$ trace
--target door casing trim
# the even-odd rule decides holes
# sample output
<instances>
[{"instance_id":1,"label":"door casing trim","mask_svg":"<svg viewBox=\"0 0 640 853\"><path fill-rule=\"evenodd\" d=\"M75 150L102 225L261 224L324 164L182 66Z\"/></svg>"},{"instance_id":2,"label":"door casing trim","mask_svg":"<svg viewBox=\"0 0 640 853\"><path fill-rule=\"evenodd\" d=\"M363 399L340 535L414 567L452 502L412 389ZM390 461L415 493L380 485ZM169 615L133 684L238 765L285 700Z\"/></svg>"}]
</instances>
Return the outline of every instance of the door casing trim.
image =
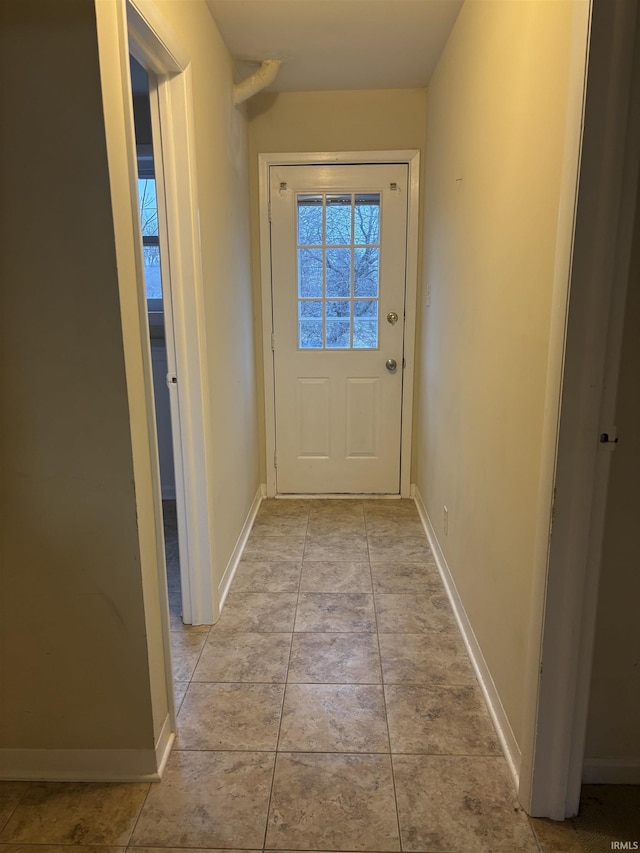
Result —
<instances>
[{"instance_id":1,"label":"door casing trim","mask_svg":"<svg viewBox=\"0 0 640 853\"><path fill-rule=\"evenodd\" d=\"M208 444L210 411L202 304L203 297L198 219L196 161L190 56L179 38L166 21L153 0L118 0L96 4L96 20L104 105L106 136L121 306L125 367L128 386L143 590L150 666L154 680L158 656L162 654L166 695L175 732L169 613L164 548L161 495L144 274L138 205L136 152L129 61L130 53L156 77L152 106L161 120L161 133L153 140L161 145L166 199L166 224L170 243L171 321L179 386L180 439L174 449L177 484L182 477L183 500L178 499L182 579L187 581L183 604L186 622L212 624L219 615L217 592L212 585L212 543L209 487L211 480L211 453ZM161 693L152 683L153 697Z\"/></svg>"},{"instance_id":2,"label":"door casing trim","mask_svg":"<svg viewBox=\"0 0 640 853\"><path fill-rule=\"evenodd\" d=\"M570 263L564 288L566 304L552 328L555 348L547 400L546 489L548 508L541 503L539 519L546 530L544 541L546 568L532 594L543 604L534 606L531 626L525 725L520 773L519 800L530 815L560 820L577 815L585 767L585 750L607 498L612 445L601 444L597 438L615 424L617 386L633 229L636 218L636 197L640 160L640 112L637 107L640 90L640 21L634 1L611 4L604 0L592 0L577 13L576 25L588 31L586 98L580 104L580 122L575 121L573 132L581 136L575 181ZM584 66L585 59L576 55L575 61Z\"/></svg>"},{"instance_id":3,"label":"door casing trim","mask_svg":"<svg viewBox=\"0 0 640 853\"><path fill-rule=\"evenodd\" d=\"M266 485L268 498L276 495L276 475L275 384L273 354L271 343L273 328L273 306L271 284L271 251L269 209L269 171L272 166L317 165L327 164L346 165L367 165L403 164L408 166L407 257L405 280L405 295L404 368L403 383L400 475L400 497L409 498L411 486L411 459L415 358L419 232L419 190L420 152L416 149L402 150L339 152L265 153L258 154L259 196L260 273L262 302L262 321L265 409Z\"/></svg>"},{"instance_id":4,"label":"door casing trim","mask_svg":"<svg viewBox=\"0 0 640 853\"><path fill-rule=\"evenodd\" d=\"M213 624L219 617L219 598L213 583L211 569L213 562L212 512L209 485L213 478L212 459L208 439L211 433L208 364L204 314L204 294L201 264L192 72L190 56L160 12L154 0L125 0L130 53L156 76L152 115L154 126L154 153L158 149L163 167L167 234L171 250L165 267L170 279L170 299L165 308L168 368L177 375L177 385L170 392L177 501L183 617L185 624Z\"/></svg>"}]
</instances>

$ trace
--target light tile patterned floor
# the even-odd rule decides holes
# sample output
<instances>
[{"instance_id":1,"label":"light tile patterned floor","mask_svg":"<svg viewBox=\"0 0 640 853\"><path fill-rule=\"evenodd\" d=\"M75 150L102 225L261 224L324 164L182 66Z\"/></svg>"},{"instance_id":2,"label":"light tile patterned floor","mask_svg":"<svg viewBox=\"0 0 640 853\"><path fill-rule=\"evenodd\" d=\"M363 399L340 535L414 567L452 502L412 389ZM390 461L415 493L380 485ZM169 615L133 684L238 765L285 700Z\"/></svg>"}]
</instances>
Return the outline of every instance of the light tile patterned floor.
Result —
<instances>
[{"instance_id":1,"label":"light tile patterned floor","mask_svg":"<svg viewBox=\"0 0 640 853\"><path fill-rule=\"evenodd\" d=\"M180 621L177 555L169 517L169 582L179 735L161 784L150 785L7 783L0 785L0 853L60 853L71 844L75 853L106 853L127 848L146 853L152 848L199 848L232 851L430 851L443 853L578 853L581 849L574 828L533 821L539 840L516 801L509 773L444 592L413 501L269 500L262 505L220 621L213 629L184 627Z\"/></svg>"}]
</instances>

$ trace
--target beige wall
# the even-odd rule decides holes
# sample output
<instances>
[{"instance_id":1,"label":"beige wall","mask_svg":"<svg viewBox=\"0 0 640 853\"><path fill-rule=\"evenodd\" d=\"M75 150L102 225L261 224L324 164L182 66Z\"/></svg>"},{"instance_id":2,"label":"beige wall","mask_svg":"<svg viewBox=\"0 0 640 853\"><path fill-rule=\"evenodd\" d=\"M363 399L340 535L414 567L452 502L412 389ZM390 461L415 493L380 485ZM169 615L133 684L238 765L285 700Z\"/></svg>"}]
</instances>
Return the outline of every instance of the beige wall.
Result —
<instances>
[{"instance_id":1,"label":"beige wall","mask_svg":"<svg viewBox=\"0 0 640 853\"><path fill-rule=\"evenodd\" d=\"M417 478L417 484L518 744L523 745L527 646L534 575L545 568L534 565L549 334L571 54L572 2L499 3L488 0L468 0L463 8L429 87L425 200L425 242ZM444 533L443 506L449 508L448 535Z\"/></svg>"},{"instance_id":2,"label":"beige wall","mask_svg":"<svg viewBox=\"0 0 640 853\"><path fill-rule=\"evenodd\" d=\"M426 107L426 91L421 89L408 90L373 90L260 94L248 102L253 274L258 381L261 465L262 482L266 482L266 465L264 457L264 410L259 228L258 185L257 157L259 153L418 149L424 154Z\"/></svg>"},{"instance_id":3,"label":"beige wall","mask_svg":"<svg viewBox=\"0 0 640 853\"><path fill-rule=\"evenodd\" d=\"M168 712L161 633L162 591L158 584L158 482L151 392L144 375L150 373L143 300L136 287L135 235L132 227L123 85L123 5L100 4L98 36L93 0L26 0L2 5L1 49L3 79L17 79L2 89L2 114L11 117L11 134L2 134L2 199L12 216L3 217L1 254L3 367L13 374L2 405L2 562L0 566L0 749L132 750L131 759L154 748ZM223 574L259 485L250 267L246 120L231 104L232 63L203 0L186 3L159 0L159 8L191 56L196 118L195 136L212 409L210 442L216 479L212 486L215 583Z\"/></svg>"},{"instance_id":4,"label":"beige wall","mask_svg":"<svg viewBox=\"0 0 640 853\"><path fill-rule=\"evenodd\" d=\"M246 119L243 110L232 106L233 63L203 0L157 0L158 8L190 54L193 78L196 160L198 183L206 330L210 382L211 428L210 442L213 472L211 492L213 510L212 533L215 556L214 585L219 584L259 486L257 413L249 225L249 192Z\"/></svg>"},{"instance_id":5,"label":"beige wall","mask_svg":"<svg viewBox=\"0 0 640 853\"><path fill-rule=\"evenodd\" d=\"M0 747L7 749L154 749L154 735L127 394L93 3L82 0L25 0L1 5L0 38L2 65L2 113L5 118L0 162L3 210L0 253L3 389L1 457L0 676Z\"/></svg>"},{"instance_id":6,"label":"beige wall","mask_svg":"<svg viewBox=\"0 0 640 853\"><path fill-rule=\"evenodd\" d=\"M640 514L640 397L638 381L640 370L640 210L636 214L636 224L625 316L616 415L619 443L612 457L604 536L585 759L590 760L635 760L637 766L640 761L640 624L638 618L638 603L640 596L637 537Z\"/></svg>"}]
</instances>

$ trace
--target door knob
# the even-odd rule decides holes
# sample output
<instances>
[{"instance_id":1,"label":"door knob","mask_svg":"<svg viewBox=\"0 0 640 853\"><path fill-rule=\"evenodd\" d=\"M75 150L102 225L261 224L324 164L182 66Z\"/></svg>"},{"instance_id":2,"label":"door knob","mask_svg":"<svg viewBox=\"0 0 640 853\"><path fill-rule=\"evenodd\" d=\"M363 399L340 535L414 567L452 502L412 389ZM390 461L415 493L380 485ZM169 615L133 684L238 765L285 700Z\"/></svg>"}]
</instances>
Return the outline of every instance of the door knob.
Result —
<instances>
[{"instance_id":1,"label":"door knob","mask_svg":"<svg viewBox=\"0 0 640 853\"><path fill-rule=\"evenodd\" d=\"M393 311L392 311L387 314L387 322L392 325L396 324L399 318L397 313Z\"/></svg>"},{"instance_id":2,"label":"door knob","mask_svg":"<svg viewBox=\"0 0 640 853\"><path fill-rule=\"evenodd\" d=\"M391 358L387 360L385 365L388 371L392 372L396 370L397 366L397 363L395 359Z\"/></svg>"}]
</instances>

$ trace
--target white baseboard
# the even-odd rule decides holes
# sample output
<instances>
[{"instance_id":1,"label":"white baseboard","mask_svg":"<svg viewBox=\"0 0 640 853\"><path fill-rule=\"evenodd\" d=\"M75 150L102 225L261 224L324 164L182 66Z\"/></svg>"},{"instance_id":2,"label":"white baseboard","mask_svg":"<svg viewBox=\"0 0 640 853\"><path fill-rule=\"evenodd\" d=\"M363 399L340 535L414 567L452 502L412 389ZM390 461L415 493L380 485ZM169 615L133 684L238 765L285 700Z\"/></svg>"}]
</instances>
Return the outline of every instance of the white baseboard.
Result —
<instances>
[{"instance_id":1,"label":"white baseboard","mask_svg":"<svg viewBox=\"0 0 640 853\"><path fill-rule=\"evenodd\" d=\"M175 740L175 733L172 729L170 716L167 715L154 749L94 749L0 749L0 781L129 782L158 782L164 771Z\"/></svg>"},{"instance_id":2,"label":"white baseboard","mask_svg":"<svg viewBox=\"0 0 640 853\"><path fill-rule=\"evenodd\" d=\"M155 749L136 750L14 749L0 749L0 780L103 782L144 782L159 781L160 777Z\"/></svg>"},{"instance_id":3,"label":"white baseboard","mask_svg":"<svg viewBox=\"0 0 640 853\"><path fill-rule=\"evenodd\" d=\"M175 733L172 729L169 715L167 715L158 739L155 749L94 749L0 749L0 781L66 781L89 782L152 782L159 781L165 768L174 743Z\"/></svg>"},{"instance_id":4,"label":"white baseboard","mask_svg":"<svg viewBox=\"0 0 640 853\"><path fill-rule=\"evenodd\" d=\"M236 544L219 585L219 591L220 611L222 609L246 544L261 503L266 492L266 486L262 483L259 487Z\"/></svg>"},{"instance_id":5,"label":"white baseboard","mask_svg":"<svg viewBox=\"0 0 640 853\"><path fill-rule=\"evenodd\" d=\"M519 786L519 772L521 760L521 753L487 664L475 635L427 512L420 492L416 486L412 485L411 492L414 499L437 566L479 683L517 790Z\"/></svg>"},{"instance_id":6,"label":"white baseboard","mask_svg":"<svg viewBox=\"0 0 640 853\"><path fill-rule=\"evenodd\" d=\"M174 744L176 732L175 728L172 724L172 717L169 713L165 719L161 732L156 743L155 751L157 774L158 778L161 778L163 774Z\"/></svg>"},{"instance_id":7,"label":"white baseboard","mask_svg":"<svg viewBox=\"0 0 640 853\"><path fill-rule=\"evenodd\" d=\"M630 759L617 759L596 758L584 760L582 780L585 784L640 785L640 758Z\"/></svg>"},{"instance_id":8,"label":"white baseboard","mask_svg":"<svg viewBox=\"0 0 640 853\"><path fill-rule=\"evenodd\" d=\"M400 500L402 496L396 493L392 494L348 493L297 493L293 494L278 494L273 497L278 500L287 500L291 499L296 500L318 499L327 500Z\"/></svg>"}]
</instances>

